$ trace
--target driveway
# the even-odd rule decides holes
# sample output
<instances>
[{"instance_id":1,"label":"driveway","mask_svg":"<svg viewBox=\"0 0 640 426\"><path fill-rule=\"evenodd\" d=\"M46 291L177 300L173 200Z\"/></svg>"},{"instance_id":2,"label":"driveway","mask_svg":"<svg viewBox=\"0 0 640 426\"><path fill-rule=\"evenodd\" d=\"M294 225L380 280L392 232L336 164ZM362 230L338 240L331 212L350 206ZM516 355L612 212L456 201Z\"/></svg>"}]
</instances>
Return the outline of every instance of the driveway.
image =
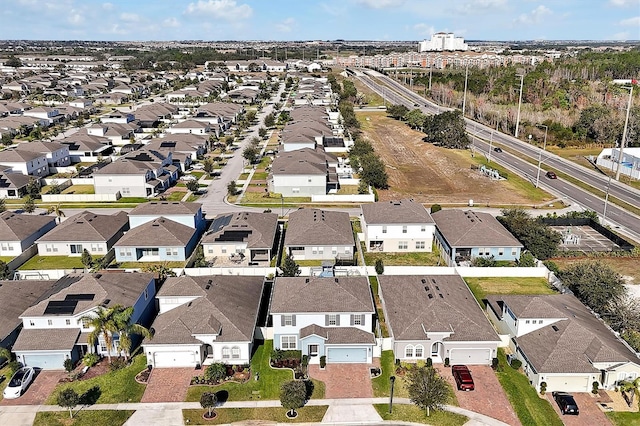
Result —
<instances>
[{"instance_id":1,"label":"driveway","mask_svg":"<svg viewBox=\"0 0 640 426\"><path fill-rule=\"evenodd\" d=\"M19 398L10 400L4 399L0 402L0 406L31 405L40 405L44 403L56 386L61 378L65 376L65 372L55 371L48 371L40 370L35 379L24 394Z\"/></svg>"},{"instance_id":2,"label":"driveway","mask_svg":"<svg viewBox=\"0 0 640 426\"><path fill-rule=\"evenodd\" d=\"M489 366L480 366L474 365L468 366L474 380L475 390L469 392L457 390L450 368L439 365L436 367L440 374L452 385L460 407L469 410L483 414L499 420L510 425L519 425L521 424L494 372Z\"/></svg>"},{"instance_id":3,"label":"driveway","mask_svg":"<svg viewBox=\"0 0 640 426\"><path fill-rule=\"evenodd\" d=\"M191 379L196 374L194 368L154 368L152 371L144 393L141 402L145 403L168 402L182 402L185 400Z\"/></svg>"},{"instance_id":4,"label":"driveway","mask_svg":"<svg viewBox=\"0 0 640 426\"><path fill-rule=\"evenodd\" d=\"M595 397L593 397L588 393L572 393L579 409L580 414L578 416L570 415L562 415L558 406L558 405L553 398L551 392L546 394L546 395L552 406L566 426L610 426L611 424L604 412L599 408Z\"/></svg>"},{"instance_id":5,"label":"driveway","mask_svg":"<svg viewBox=\"0 0 640 426\"><path fill-rule=\"evenodd\" d=\"M331 399L360 398L373 398L373 391L370 376L370 368L374 365L356 363L352 364L345 363L341 364L327 364L325 370L321 370L317 364L309 365L309 377L325 382L325 399Z\"/></svg>"}]
</instances>

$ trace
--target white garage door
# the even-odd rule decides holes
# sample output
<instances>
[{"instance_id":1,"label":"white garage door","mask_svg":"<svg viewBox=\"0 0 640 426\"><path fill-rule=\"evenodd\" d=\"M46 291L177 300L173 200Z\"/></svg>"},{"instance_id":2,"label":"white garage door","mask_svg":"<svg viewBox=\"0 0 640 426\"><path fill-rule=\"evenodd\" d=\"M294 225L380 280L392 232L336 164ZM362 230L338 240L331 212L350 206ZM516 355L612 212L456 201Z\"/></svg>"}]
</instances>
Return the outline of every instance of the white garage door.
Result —
<instances>
[{"instance_id":1,"label":"white garage door","mask_svg":"<svg viewBox=\"0 0 640 426\"><path fill-rule=\"evenodd\" d=\"M450 364L485 365L491 365L491 350L483 348L455 348L450 350Z\"/></svg>"},{"instance_id":2,"label":"white garage door","mask_svg":"<svg viewBox=\"0 0 640 426\"><path fill-rule=\"evenodd\" d=\"M587 392L591 390L591 382L589 376L550 376L542 375L543 379L547 384L547 391L580 392Z\"/></svg>"},{"instance_id":3,"label":"white garage door","mask_svg":"<svg viewBox=\"0 0 640 426\"><path fill-rule=\"evenodd\" d=\"M367 348L329 348L327 356L327 363L367 363Z\"/></svg>"},{"instance_id":4,"label":"white garage door","mask_svg":"<svg viewBox=\"0 0 640 426\"><path fill-rule=\"evenodd\" d=\"M154 352L154 364L156 368L171 367L195 367L196 363L197 363L195 353L191 351L177 351L173 352Z\"/></svg>"},{"instance_id":5,"label":"white garage door","mask_svg":"<svg viewBox=\"0 0 640 426\"><path fill-rule=\"evenodd\" d=\"M65 354L49 354L45 355L25 354L24 357L24 364L30 367L39 368L45 370L63 370L64 366Z\"/></svg>"}]
</instances>

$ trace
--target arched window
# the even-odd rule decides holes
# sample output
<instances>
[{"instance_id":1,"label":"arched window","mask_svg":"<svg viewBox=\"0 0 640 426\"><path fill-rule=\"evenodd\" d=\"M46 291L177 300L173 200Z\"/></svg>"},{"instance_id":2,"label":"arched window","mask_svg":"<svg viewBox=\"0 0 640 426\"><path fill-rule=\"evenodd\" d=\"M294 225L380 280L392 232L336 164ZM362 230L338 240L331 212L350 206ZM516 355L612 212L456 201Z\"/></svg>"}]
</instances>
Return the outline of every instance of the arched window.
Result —
<instances>
[{"instance_id":1,"label":"arched window","mask_svg":"<svg viewBox=\"0 0 640 426\"><path fill-rule=\"evenodd\" d=\"M239 359L240 357L241 351L239 347L235 346L231 348L231 355L232 359Z\"/></svg>"},{"instance_id":2,"label":"arched window","mask_svg":"<svg viewBox=\"0 0 640 426\"><path fill-rule=\"evenodd\" d=\"M413 345L407 345L405 348L405 358L412 358L414 355L414 349Z\"/></svg>"},{"instance_id":3,"label":"arched window","mask_svg":"<svg viewBox=\"0 0 640 426\"><path fill-rule=\"evenodd\" d=\"M223 347L222 350L222 358L225 359L229 359L231 356L231 351L229 347Z\"/></svg>"},{"instance_id":4,"label":"arched window","mask_svg":"<svg viewBox=\"0 0 640 426\"><path fill-rule=\"evenodd\" d=\"M416 345L415 348L415 357L418 358L423 358L424 356L424 349L423 345Z\"/></svg>"}]
</instances>

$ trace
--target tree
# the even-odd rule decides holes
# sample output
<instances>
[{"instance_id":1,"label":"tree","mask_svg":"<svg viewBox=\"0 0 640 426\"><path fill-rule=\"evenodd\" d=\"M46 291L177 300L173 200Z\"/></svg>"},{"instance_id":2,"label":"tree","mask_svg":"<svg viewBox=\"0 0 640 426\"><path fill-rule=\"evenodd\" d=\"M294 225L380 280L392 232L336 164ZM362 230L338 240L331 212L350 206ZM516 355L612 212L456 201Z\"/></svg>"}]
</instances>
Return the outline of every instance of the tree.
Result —
<instances>
[{"instance_id":1,"label":"tree","mask_svg":"<svg viewBox=\"0 0 640 426\"><path fill-rule=\"evenodd\" d=\"M202 245L198 245L195 252L193 266L197 268L199 267L203 267L207 266L208 262L206 260L204 256L204 253Z\"/></svg>"},{"instance_id":2,"label":"tree","mask_svg":"<svg viewBox=\"0 0 640 426\"><path fill-rule=\"evenodd\" d=\"M359 158L360 164L362 170L360 173L361 178L368 184L378 189L384 189L388 188L388 176L386 172L386 166L378 156L373 153L369 153Z\"/></svg>"},{"instance_id":3,"label":"tree","mask_svg":"<svg viewBox=\"0 0 640 426\"><path fill-rule=\"evenodd\" d=\"M432 214L442 210L442 206L439 204L433 204L430 209L430 213Z\"/></svg>"},{"instance_id":4,"label":"tree","mask_svg":"<svg viewBox=\"0 0 640 426\"><path fill-rule=\"evenodd\" d=\"M40 198L40 192L41 188L40 185L39 180L38 180L34 178L30 178L26 186L26 191L27 195L31 196L31 198L36 199Z\"/></svg>"},{"instance_id":5,"label":"tree","mask_svg":"<svg viewBox=\"0 0 640 426\"><path fill-rule=\"evenodd\" d=\"M14 55L10 55L6 62L5 63L6 66L11 67L18 68L23 66L23 65L20 59L15 57Z\"/></svg>"},{"instance_id":6,"label":"tree","mask_svg":"<svg viewBox=\"0 0 640 426\"><path fill-rule=\"evenodd\" d=\"M421 409L426 411L428 417L431 409L439 409L449 400L449 390L448 385L445 379L439 376L434 368L425 366L414 368L409 372L408 383L407 387L411 402L415 404Z\"/></svg>"},{"instance_id":7,"label":"tree","mask_svg":"<svg viewBox=\"0 0 640 426\"><path fill-rule=\"evenodd\" d=\"M118 344L118 349L124 353L125 360L129 358L132 345L132 336L135 335L150 339L154 338L153 337L152 333L145 327L139 324L130 322L134 312L134 307L124 307L120 305L117 305L112 308L114 312L113 314L116 331L119 337Z\"/></svg>"},{"instance_id":8,"label":"tree","mask_svg":"<svg viewBox=\"0 0 640 426\"><path fill-rule=\"evenodd\" d=\"M375 270L378 275L382 275L384 272L384 264L382 259L376 259L375 264Z\"/></svg>"},{"instance_id":9,"label":"tree","mask_svg":"<svg viewBox=\"0 0 640 426\"><path fill-rule=\"evenodd\" d=\"M94 262L94 261L92 256L87 249L84 249L82 253L81 260L82 264L86 267L85 268L89 269L93 266Z\"/></svg>"},{"instance_id":10,"label":"tree","mask_svg":"<svg viewBox=\"0 0 640 426\"><path fill-rule=\"evenodd\" d=\"M264 127L260 127L258 130L258 134L260 138L265 139L268 133L267 129Z\"/></svg>"},{"instance_id":11,"label":"tree","mask_svg":"<svg viewBox=\"0 0 640 426\"><path fill-rule=\"evenodd\" d=\"M200 399L200 404L202 408L208 410L208 418L212 418L213 416L214 409L217 403L217 397L215 392L203 392Z\"/></svg>"},{"instance_id":12,"label":"tree","mask_svg":"<svg viewBox=\"0 0 640 426\"><path fill-rule=\"evenodd\" d=\"M60 204L58 204L54 206L49 206L47 209L47 214L49 214L54 213L56 217L56 221L59 223L61 222L61 218L66 216L64 212L60 209Z\"/></svg>"},{"instance_id":13,"label":"tree","mask_svg":"<svg viewBox=\"0 0 640 426\"><path fill-rule=\"evenodd\" d=\"M608 307L607 312L603 313L602 316L612 329L622 334L623 338L633 345L640 347L637 343L632 344L636 340L636 336L640 330L640 299L633 297L627 290L623 295L614 300L612 300Z\"/></svg>"},{"instance_id":14,"label":"tree","mask_svg":"<svg viewBox=\"0 0 640 426\"><path fill-rule=\"evenodd\" d=\"M470 141L466 133L466 128L463 115L460 110L454 110L431 116L427 116L424 121L423 130L426 134L425 141L436 145L454 149L465 149L470 145Z\"/></svg>"},{"instance_id":15,"label":"tree","mask_svg":"<svg viewBox=\"0 0 640 426\"><path fill-rule=\"evenodd\" d=\"M266 115L264 119L264 124L266 128L271 128L275 126L276 120L274 113L269 113L271 114Z\"/></svg>"},{"instance_id":16,"label":"tree","mask_svg":"<svg viewBox=\"0 0 640 426\"><path fill-rule=\"evenodd\" d=\"M167 277L175 277L176 273L171 269L166 261L158 264L147 265L142 268L142 272L151 272L156 274L157 280L161 283L165 281Z\"/></svg>"},{"instance_id":17,"label":"tree","mask_svg":"<svg viewBox=\"0 0 640 426\"><path fill-rule=\"evenodd\" d=\"M288 410L287 416L291 417L296 416L296 409L303 407L306 400L307 391L304 382L300 380L294 380L283 383L281 386L280 397L281 405Z\"/></svg>"},{"instance_id":18,"label":"tree","mask_svg":"<svg viewBox=\"0 0 640 426\"><path fill-rule=\"evenodd\" d=\"M97 344L101 335L106 345L109 364L111 361L111 349L113 345L113 334L118 331L114 316L114 310L111 308L105 308L101 306L95 311L95 315L86 315L81 317L81 321L88 326L92 330L87 337L88 342L93 346Z\"/></svg>"},{"instance_id":19,"label":"tree","mask_svg":"<svg viewBox=\"0 0 640 426\"><path fill-rule=\"evenodd\" d=\"M358 194L369 194L369 185L364 180L360 180L359 184L358 185Z\"/></svg>"},{"instance_id":20,"label":"tree","mask_svg":"<svg viewBox=\"0 0 640 426\"><path fill-rule=\"evenodd\" d=\"M637 394L640 394L640 378L636 378L635 380L623 381L620 384L620 388L621 392L625 393L629 393L631 394L627 401L629 407L632 407L634 399Z\"/></svg>"},{"instance_id":21,"label":"tree","mask_svg":"<svg viewBox=\"0 0 640 426\"><path fill-rule=\"evenodd\" d=\"M405 115L409 112L409 110L406 106L399 104L397 105L391 105L387 107L387 113L390 117L395 119L398 120L403 120L405 119Z\"/></svg>"},{"instance_id":22,"label":"tree","mask_svg":"<svg viewBox=\"0 0 640 426\"><path fill-rule=\"evenodd\" d=\"M288 253L285 257L281 267L283 274L283 276L288 277L294 277L299 276L301 272L299 266Z\"/></svg>"},{"instance_id":23,"label":"tree","mask_svg":"<svg viewBox=\"0 0 640 426\"><path fill-rule=\"evenodd\" d=\"M502 209L502 215L497 218L524 246L536 259L545 260L554 256L562 239L562 235L540 221L530 217L528 213L522 208L515 209Z\"/></svg>"},{"instance_id":24,"label":"tree","mask_svg":"<svg viewBox=\"0 0 640 426\"><path fill-rule=\"evenodd\" d=\"M59 393L57 399L57 403L61 408L69 408L70 418L73 418L73 414L72 410L78 405L80 398L76 391L72 388L66 388Z\"/></svg>"},{"instance_id":25,"label":"tree","mask_svg":"<svg viewBox=\"0 0 640 426\"><path fill-rule=\"evenodd\" d=\"M205 171L205 172L210 173L214 170L214 163L212 159L208 158L206 158L203 163L203 167Z\"/></svg>"},{"instance_id":26,"label":"tree","mask_svg":"<svg viewBox=\"0 0 640 426\"><path fill-rule=\"evenodd\" d=\"M625 295L624 280L616 271L606 264L600 261L593 261L589 260L574 264L561 271L559 278L582 302L596 312L603 315L607 314L613 303Z\"/></svg>"},{"instance_id":27,"label":"tree","mask_svg":"<svg viewBox=\"0 0 640 426\"><path fill-rule=\"evenodd\" d=\"M421 129L424 125L426 117L421 110L416 108L416 109L412 110L405 114L405 119L407 123L411 128L416 129Z\"/></svg>"},{"instance_id":28,"label":"tree","mask_svg":"<svg viewBox=\"0 0 640 426\"><path fill-rule=\"evenodd\" d=\"M0 138L0 143L1 143L6 146L10 145L13 143L11 134L9 133L3 133L1 139Z\"/></svg>"},{"instance_id":29,"label":"tree","mask_svg":"<svg viewBox=\"0 0 640 426\"><path fill-rule=\"evenodd\" d=\"M526 251L523 251L517 263L518 267L535 267L536 263L536 259L535 258L530 252Z\"/></svg>"},{"instance_id":30,"label":"tree","mask_svg":"<svg viewBox=\"0 0 640 426\"><path fill-rule=\"evenodd\" d=\"M27 213L32 213L34 212L36 208L34 200L31 196L27 196L24 203L21 209Z\"/></svg>"},{"instance_id":31,"label":"tree","mask_svg":"<svg viewBox=\"0 0 640 426\"><path fill-rule=\"evenodd\" d=\"M72 359L68 358L66 358L63 363L63 366L66 372L70 374L73 371L74 367L74 363Z\"/></svg>"},{"instance_id":32,"label":"tree","mask_svg":"<svg viewBox=\"0 0 640 426\"><path fill-rule=\"evenodd\" d=\"M252 145L248 145L243 151L242 156L251 164L253 164L256 160L256 159L259 154L259 150L254 146Z\"/></svg>"},{"instance_id":33,"label":"tree","mask_svg":"<svg viewBox=\"0 0 640 426\"><path fill-rule=\"evenodd\" d=\"M50 185L47 193L53 195L60 194L62 191L62 189L60 185L57 181L58 180L53 180Z\"/></svg>"},{"instance_id":34,"label":"tree","mask_svg":"<svg viewBox=\"0 0 640 426\"><path fill-rule=\"evenodd\" d=\"M10 271L6 262L0 260L0 279L9 279L10 275Z\"/></svg>"},{"instance_id":35,"label":"tree","mask_svg":"<svg viewBox=\"0 0 640 426\"><path fill-rule=\"evenodd\" d=\"M229 195L232 196L238 195L240 192L236 185L236 181L235 180L231 180L227 186L227 190Z\"/></svg>"},{"instance_id":36,"label":"tree","mask_svg":"<svg viewBox=\"0 0 640 426\"><path fill-rule=\"evenodd\" d=\"M0 367L4 366L4 363L10 361L12 357L11 355L11 351L9 349L2 347L0 347L0 359L5 359L0 363Z\"/></svg>"},{"instance_id":37,"label":"tree","mask_svg":"<svg viewBox=\"0 0 640 426\"><path fill-rule=\"evenodd\" d=\"M192 192L198 192L199 188L199 184L197 180L191 180L186 183L186 185L187 189Z\"/></svg>"},{"instance_id":38,"label":"tree","mask_svg":"<svg viewBox=\"0 0 640 426\"><path fill-rule=\"evenodd\" d=\"M206 367L205 371L204 376L206 380L211 380L215 382L218 382L222 380L226 377L226 365L222 363L213 363Z\"/></svg>"}]
</instances>

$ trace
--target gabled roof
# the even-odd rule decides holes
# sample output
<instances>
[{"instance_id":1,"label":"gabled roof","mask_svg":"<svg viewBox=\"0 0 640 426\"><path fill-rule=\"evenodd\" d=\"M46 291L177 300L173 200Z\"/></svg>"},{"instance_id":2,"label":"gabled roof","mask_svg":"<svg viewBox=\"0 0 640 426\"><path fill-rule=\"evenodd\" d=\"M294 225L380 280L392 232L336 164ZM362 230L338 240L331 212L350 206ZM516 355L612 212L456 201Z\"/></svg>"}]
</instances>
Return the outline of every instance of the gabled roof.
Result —
<instances>
[{"instance_id":1,"label":"gabled roof","mask_svg":"<svg viewBox=\"0 0 640 426\"><path fill-rule=\"evenodd\" d=\"M527 318L562 319L554 321L547 321L545 326L515 338L516 343L538 373L586 373L598 372L599 368L594 367L593 363L622 363L630 361L640 366L640 359L622 342L574 296L566 294L556 294L554 295L492 295L487 297L488 305L500 319L502 315L502 307L505 303L518 320Z\"/></svg>"},{"instance_id":2,"label":"gabled roof","mask_svg":"<svg viewBox=\"0 0 640 426\"><path fill-rule=\"evenodd\" d=\"M126 212L122 211L111 215L106 215L96 214L88 211L84 211L65 220L60 224L39 239L37 242L102 242L107 241L120 232L128 226L128 218Z\"/></svg>"},{"instance_id":3,"label":"gabled roof","mask_svg":"<svg viewBox=\"0 0 640 426\"><path fill-rule=\"evenodd\" d=\"M159 298L166 297L189 296L197 297L194 301L180 306L158 316L152 325L155 333L153 339L144 343L149 344L202 343L192 337L193 334L218 334L216 341L228 342L252 341L263 287L263 277L235 276L183 276L168 278L158 293Z\"/></svg>"},{"instance_id":4,"label":"gabled roof","mask_svg":"<svg viewBox=\"0 0 640 426\"><path fill-rule=\"evenodd\" d=\"M11 171L13 170L9 167L0 166L0 188L13 189L19 189L25 187L29 182L33 177L28 175L23 175L22 173Z\"/></svg>"},{"instance_id":5,"label":"gabled roof","mask_svg":"<svg viewBox=\"0 0 640 426\"><path fill-rule=\"evenodd\" d=\"M312 277L308 278L302 277L277 277L274 284L270 312L274 314L307 313L371 313L375 312L369 283L366 277L348 277L330 278Z\"/></svg>"},{"instance_id":6,"label":"gabled roof","mask_svg":"<svg viewBox=\"0 0 640 426\"><path fill-rule=\"evenodd\" d=\"M404 200L383 202L377 202L370 204L365 204L361 205L362 213L366 223L369 225L376 224L433 224L434 220L422 204L414 202L413 200L405 199Z\"/></svg>"},{"instance_id":7,"label":"gabled roof","mask_svg":"<svg viewBox=\"0 0 640 426\"><path fill-rule=\"evenodd\" d=\"M160 215L164 216L173 215L194 215L198 213L202 207L202 203L188 202L151 201L151 202L138 204L134 209L129 212L129 216L135 216Z\"/></svg>"},{"instance_id":8,"label":"gabled roof","mask_svg":"<svg viewBox=\"0 0 640 426\"><path fill-rule=\"evenodd\" d=\"M9 211L0 212L0 241L4 242L11 241L23 241L51 223L55 222L55 218L51 216L20 214Z\"/></svg>"},{"instance_id":9,"label":"gabled roof","mask_svg":"<svg viewBox=\"0 0 640 426\"><path fill-rule=\"evenodd\" d=\"M351 246L355 245L354 237L349 216L347 212L328 211L316 209L300 209L289 214L289 219L285 235L284 246L339 246L347 245Z\"/></svg>"},{"instance_id":10,"label":"gabled roof","mask_svg":"<svg viewBox=\"0 0 640 426\"><path fill-rule=\"evenodd\" d=\"M196 229L190 227L163 217L159 217L136 227L125 233L115 245L117 247L183 247L187 245L197 231Z\"/></svg>"},{"instance_id":11,"label":"gabled roof","mask_svg":"<svg viewBox=\"0 0 640 426\"><path fill-rule=\"evenodd\" d=\"M54 280L4 280L0 282L0 346L4 346L2 340L23 322L19 318L24 311L52 289L57 281Z\"/></svg>"},{"instance_id":12,"label":"gabled roof","mask_svg":"<svg viewBox=\"0 0 640 426\"><path fill-rule=\"evenodd\" d=\"M32 141L33 142L20 143L16 149L23 151L28 151L33 153L42 154L58 151L63 149L67 146L60 144L62 143L54 142Z\"/></svg>"},{"instance_id":13,"label":"gabled roof","mask_svg":"<svg viewBox=\"0 0 640 426\"><path fill-rule=\"evenodd\" d=\"M277 228L278 215L274 213L242 212L219 215L215 217L209 229L202 240L202 244L222 244L242 241L247 243L247 247L252 249L259 248L269 249L273 247Z\"/></svg>"},{"instance_id":14,"label":"gabled roof","mask_svg":"<svg viewBox=\"0 0 640 426\"><path fill-rule=\"evenodd\" d=\"M308 336L315 335L324 339L326 344L376 344L375 336L371 333L355 327L323 327L313 324L300 329L300 338L303 339Z\"/></svg>"},{"instance_id":15,"label":"gabled roof","mask_svg":"<svg viewBox=\"0 0 640 426\"><path fill-rule=\"evenodd\" d=\"M17 163L22 163L32 161L39 158L44 158L45 154L16 149L14 148L11 148L0 151L0 162Z\"/></svg>"},{"instance_id":16,"label":"gabled roof","mask_svg":"<svg viewBox=\"0 0 640 426\"><path fill-rule=\"evenodd\" d=\"M444 340L451 341L499 341L499 338L464 281L458 275L422 275L394 276L382 275L378 277L381 295L385 308L386 319L394 340L427 340L426 332L452 332L451 336Z\"/></svg>"},{"instance_id":17,"label":"gabled roof","mask_svg":"<svg viewBox=\"0 0 640 426\"><path fill-rule=\"evenodd\" d=\"M53 328L49 329L22 329L12 349L14 351L33 351L48 350L52 351L59 350L72 350L76 343L81 332L79 328Z\"/></svg>"},{"instance_id":18,"label":"gabled roof","mask_svg":"<svg viewBox=\"0 0 640 426\"><path fill-rule=\"evenodd\" d=\"M432 214L434 220L439 231L444 237L451 247L523 247L521 243L495 218L491 215L486 213L453 209L444 209Z\"/></svg>"},{"instance_id":19,"label":"gabled roof","mask_svg":"<svg viewBox=\"0 0 640 426\"><path fill-rule=\"evenodd\" d=\"M184 129L197 128L205 129L211 127L208 123L190 119L192 120L186 120L182 122L176 124L171 127L173 128L180 128Z\"/></svg>"},{"instance_id":20,"label":"gabled roof","mask_svg":"<svg viewBox=\"0 0 640 426\"><path fill-rule=\"evenodd\" d=\"M136 175L145 174L149 171L155 170L161 165L158 163L151 163L121 158L110 163L94 172L94 174L105 175Z\"/></svg>"}]
</instances>

